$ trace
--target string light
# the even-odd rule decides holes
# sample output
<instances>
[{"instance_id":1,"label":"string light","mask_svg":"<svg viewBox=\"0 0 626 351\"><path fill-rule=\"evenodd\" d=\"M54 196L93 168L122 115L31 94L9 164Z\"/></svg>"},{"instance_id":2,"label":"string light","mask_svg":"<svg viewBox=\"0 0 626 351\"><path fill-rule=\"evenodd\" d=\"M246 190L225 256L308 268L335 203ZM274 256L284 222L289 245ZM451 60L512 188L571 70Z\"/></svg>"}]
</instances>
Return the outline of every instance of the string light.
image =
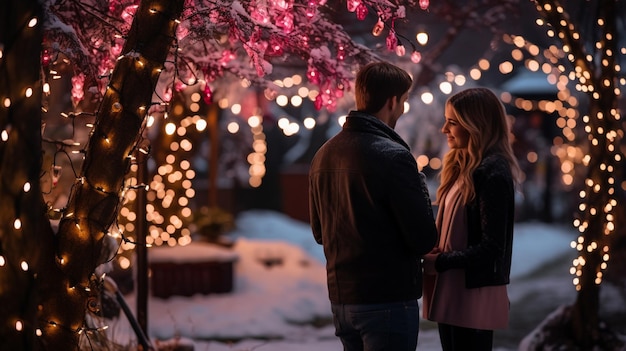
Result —
<instances>
[{"instance_id":1,"label":"string light","mask_svg":"<svg viewBox=\"0 0 626 351\"><path fill-rule=\"evenodd\" d=\"M330 84L325 85L318 91L311 95L316 102L321 101L315 106L326 107L332 107L336 102L338 95L343 93L343 88L345 85L340 77ZM253 147L256 152L257 149L262 151L267 148L267 144L264 144L263 124L253 122L249 125L254 137L254 142ZM353 5L358 19L363 20L369 11L363 1L351 0L349 6ZM319 72L315 66L311 65L310 81L314 83L316 81L320 83L326 81L329 77L324 76L324 72ZM285 33L290 33L293 29L293 19L286 15L280 18L279 24L283 29ZM140 53L133 53L137 69L140 69L148 64L148 61L141 57ZM76 96L72 95L74 104L78 104L84 97L78 93L79 88L84 91L84 86L82 86L78 78L75 85L77 92ZM314 11L318 3L316 1L309 1L306 16L310 18L314 17L317 11ZM283 11L290 11L292 4L288 1L283 1L279 2L272 2L273 6L281 7ZM96 330L103 330L101 329L91 329L82 327L78 329L69 329L79 334ZM416 63L420 62L421 54L415 50L411 56L411 60ZM403 56L405 54L403 45L396 45L394 49L399 56ZM114 143L116 139L114 134L110 134L111 140L108 135L103 135L103 139L108 143ZM112 107L112 112L122 112L122 107L119 102L115 102ZM304 122L305 128L313 128L315 120L307 118ZM429 0L419 0L419 6L424 10L428 8L429 4ZM337 57L345 58L346 52L346 48L342 47L342 49L337 51ZM138 108L137 113L143 116L148 111L144 105ZM134 12L125 10L123 15L127 20L132 18ZM285 130L292 130L300 127L294 122L289 124ZM5 129L2 133L2 140L7 141L9 133ZM240 124L232 122L229 126L233 125L232 130L237 132ZM148 154L148 149L140 147L136 150L144 154ZM229 55L229 60L225 60L221 65L225 66L235 58ZM95 186L94 189L101 192L109 193L103 189L106 187ZM7 97L3 102L7 108L11 105L11 101ZM194 123L198 131L203 130L202 123ZM156 9L151 7L148 11L152 14L161 13ZM295 106L295 101L301 101L301 99L293 98L287 99ZM392 41L398 38L390 32L388 38ZM45 93L49 93L49 86L47 84L42 88ZM50 321L49 324L54 327L60 326L56 322ZM262 167L255 167L255 171L264 170L264 166L261 162ZM85 178L80 177L78 183L83 185ZM62 264L68 263L65 258L59 258ZM3 265L4 258L0 255L0 266ZM36 328L38 337L42 335L42 331ZM66 218L73 217L73 212L65 215ZM164 119L168 117L168 110L163 113ZM124 238L124 243L130 243L132 240ZM154 70L157 74L161 72L161 67ZM174 127L172 134L181 129ZM263 66L262 58L257 65ZM149 116L148 121L152 118L152 123L146 123L152 125L154 118ZM87 126L93 128L94 124L88 123ZM128 186L129 189L133 187L138 187L143 185L137 185L133 186ZM2 58L2 47L0 47L0 58ZM58 79L60 76L55 75L52 79ZM76 226L81 229L78 225L78 218L76 218ZM174 23L180 23L179 19L175 19ZM382 27L379 34L384 30L384 22ZM136 106L126 106L129 108L136 108ZM260 11L250 11L254 14ZM119 59L125 58L120 54ZM247 119L249 121L257 115ZM149 190L146 184L144 189ZM180 142L179 146L186 143ZM122 38L121 34L116 37ZM321 6L323 2L318 2ZM34 17L35 22L33 26L37 23ZM208 97L209 93L204 95ZM250 163L252 172L252 163ZM270 18L268 13L267 19ZM262 157L254 157L262 159Z\"/></svg>"},{"instance_id":2,"label":"string light","mask_svg":"<svg viewBox=\"0 0 626 351\"><path fill-rule=\"evenodd\" d=\"M80 208L78 217L70 210L62 218L72 218L76 229L81 238L89 236L89 231L93 226L92 222L88 225L83 225L86 217L83 213L84 209ZM85 89L83 75L77 75L72 78L72 101L75 108L83 98ZM47 324L52 328L60 327L77 335L105 330L108 327L89 328L85 326L73 327L64 327L55 316ZM77 177L76 185L88 185L85 189L94 190L106 195L117 195L107 189L110 187L106 184L97 184L93 186L89 183L93 178ZM27 326L21 319L16 321L15 328L18 332L32 330L37 337L43 337L52 332L48 329L35 326ZM76 263L83 264L72 259L72 253L58 253L56 258L62 267L68 267ZM104 132L98 129L95 134L102 137L104 142L112 144L117 142L116 133L112 131ZM81 144L67 140L62 142L46 141L57 146L61 152L66 152L64 148L77 146ZM0 134L3 141L7 142L12 134L10 125L4 125ZM49 169L53 175L55 186L58 181L61 173L61 166L55 164ZM21 96L28 98L35 97L35 89L31 87L24 87ZM50 67L55 59L51 59L49 54L43 53L42 58L42 64L45 68ZM25 272L30 272L31 268L26 260L21 260L18 267ZM3 108L13 107L13 102L7 97L0 98ZM93 294L93 288L79 284L75 287L85 293ZM22 190L26 193L33 189L31 180L22 183ZM138 67L143 67L150 64L147 60L139 56L136 60ZM50 94L50 85L45 81L40 92L46 95ZM13 223L14 229L23 229L21 218L16 218ZM80 113L64 113L63 117L73 120ZM137 114L146 114L147 106L137 106ZM51 312L46 310L45 306L38 306L39 313L45 315ZM33 27L38 24L37 18L32 18L27 27ZM65 210L55 210L50 207L47 212L61 214ZM0 256L0 266L4 267L7 263L4 256ZM52 79L58 79L62 76L51 70ZM106 89L112 93L118 93L112 84L113 89ZM118 112L122 112L121 105L115 105L114 108L118 107ZM36 267L32 267L34 271L39 271ZM94 233L96 240L98 234ZM94 128L94 123L89 126ZM60 241L59 246L64 245ZM48 109L42 108L44 112ZM42 135L44 126L42 124ZM107 200L112 197L107 196ZM37 276L33 273L33 278ZM94 220L90 218L89 222Z\"/></svg>"},{"instance_id":3,"label":"string light","mask_svg":"<svg viewBox=\"0 0 626 351\"><path fill-rule=\"evenodd\" d=\"M591 177L586 179L585 184L588 190L579 192L581 202L579 209L590 221L575 219L574 224L581 234L576 242L572 242L572 246L580 253L579 259L574 261L570 272L581 278L584 274L595 274L592 281L597 285L601 284L604 270L608 267L609 253L609 246L597 244L602 241L615 231L613 209L617 202L611 195L615 193L615 182L611 174L615 168L611 163L622 158L615 146L618 142L617 133L611 129L614 121L619 121L615 116L615 108L611 106L608 120L603 109L599 104L595 115L584 116L585 130L590 136L590 153L584 156L583 160L585 165L591 165L596 164L597 168L589 167ZM596 80L592 79L594 70L598 68L593 65L593 57L582 52L583 45L579 44L580 36L567 21L562 7L553 8L551 5L537 1L539 9L553 26L555 32L564 43L563 48L565 55L575 66L574 71L569 74L568 79L578 79L577 89L589 95L593 103L598 104L603 90L608 94L619 90L612 87L614 81L603 75L611 70L602 70L602 76ZM599 62L601 67L608 67L614 65L613 34L607 31L605 20L599 17L597 24L603 28L605 40L596 42L596 47L603 55ZM605 204L602 208L604 216L597 216L599 211L596 207L585 204L590 194L600 194ZM600 260L597 266L586 270L583 255L585 251L590 255L599 256ZM591 226L601 221L603 235L599 237L588 231ZM577 290L582 290L582 282L577 277L573 282ZM602 154L609 156L602 159ZM598 252L601 245L603 252Z\"/></svg>"},{"instance_id":4,"label":"string light","mask_svg":"<svg viewBox=\"0 0 626 351\"><path fill-rule=\"evenodd\" d=\"M372 30L372 35L376 36L380 36L381 35L383 31L385 26L384 23L380 17Z\"/></svg>"}]
</instances>

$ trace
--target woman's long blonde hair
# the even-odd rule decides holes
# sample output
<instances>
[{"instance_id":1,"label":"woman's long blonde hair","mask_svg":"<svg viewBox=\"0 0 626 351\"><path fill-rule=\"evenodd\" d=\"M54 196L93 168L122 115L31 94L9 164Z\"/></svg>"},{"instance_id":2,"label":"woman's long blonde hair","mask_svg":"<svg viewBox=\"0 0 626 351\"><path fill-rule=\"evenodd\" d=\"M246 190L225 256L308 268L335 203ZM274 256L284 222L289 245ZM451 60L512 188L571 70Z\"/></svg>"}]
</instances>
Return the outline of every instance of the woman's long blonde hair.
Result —
<instances>
[{"instance_id":1,"label":"woman's long blonde hair","mask_svg":"<svg viewBox=\"0 0 626 351\"><path fill-rule=\"evenodd\" d=\"M467 130L469 134L469 140L467 149L452 149L444 156L442 170L440 174L440 185L437 191L437 202L444 198L446 194L457 180L460 182L460 189L464 203L468 203L476 197L472 175L482 160L486 153L497 153L508 159L515 183L519 179L520 171L518 164L513 152L510 140L510 128L503 105L493 92L485 88L470 88L453 95L447 100L446 105L451 107L461 127Z\"/></svg>"}]
</instances>

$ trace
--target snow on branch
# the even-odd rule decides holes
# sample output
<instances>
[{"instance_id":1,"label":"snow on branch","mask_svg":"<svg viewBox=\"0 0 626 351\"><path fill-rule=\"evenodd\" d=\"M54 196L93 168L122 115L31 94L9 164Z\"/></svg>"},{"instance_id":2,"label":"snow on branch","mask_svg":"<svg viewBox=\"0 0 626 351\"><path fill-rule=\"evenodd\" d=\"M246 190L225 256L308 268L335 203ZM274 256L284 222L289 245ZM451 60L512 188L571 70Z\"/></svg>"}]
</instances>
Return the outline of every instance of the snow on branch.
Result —
<instances>
[{"instance_id":1,"label":"snow on branch","mask_svg":"<svg viewBox=\"0 0 626 351\"><path fill-rule=\"evenodd\" d=\"M183 86L201 81L208 84L228 73L263 86L271 85L275 66L294 67L306 72L310 83L319 86L320 93L315 107L333 109L338 99L348 90L356 68L361 64L380 59L371 49L354 41L341 24L333 22L331 15L339 3L323 0L187 0L175 42L177 55L168 61L175 65L166 65ZM121 50L138 4L138 0L112 0L106 5L99 1L65 0L47 4L48 20L46 39L50 56L62 54L75 64L75 75L82 73L86 76L84 85L87 89L96 85L101 94L106 84L98 81L109 74L117 58L124 54ZM356 20L363 20L368 16L373 16L387 28L393 28L393 21L406 17L406 7L428 8L428 0L346 0L344 11L354 12ZM156 92L161 97L165 92ZM389 35L395 37L393 30Z\"/></svg>"}]
</instances>

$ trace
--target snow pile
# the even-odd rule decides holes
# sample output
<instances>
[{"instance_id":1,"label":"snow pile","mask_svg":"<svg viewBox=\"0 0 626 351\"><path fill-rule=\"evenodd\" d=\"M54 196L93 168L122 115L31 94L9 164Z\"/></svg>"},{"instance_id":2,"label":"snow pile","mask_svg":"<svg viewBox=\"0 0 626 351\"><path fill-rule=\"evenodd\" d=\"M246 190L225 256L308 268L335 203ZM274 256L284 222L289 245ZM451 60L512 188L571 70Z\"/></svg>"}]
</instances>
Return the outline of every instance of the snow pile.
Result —
<instances>
[{"instance_id":1,"label":"snow pile","mask_svg":"<svg viewBox=\"0 0 626 351\"><path fill-rule=\"evenodd\" d=\"M174 296L164 300L150 296L148 310L148 334L152 341L168 339L193 340L197 350L225 351L264 350L278 351L341 350L341 343L334 335L326 283L323 250L314 240L309 226L279 213L259 210L241 213L237 218L236 229L227 236L233 240L232 254L238 258L234 264L234 288L232 293L203 295L198 294L190 297ZM569 243L576 239L577 233L573 228L537 223L516 223L515 230L511 277L513 283L509 289L512 304L522 303L528 294L536 294L547 289L551 295L559 291L573 293L567 270L563 271L564 279L552 279L547 275L539 286L532 281L557 259L560 263L567 254L575 255ZM423 321L418 340L418 350L440 350L438 335L434 323ZM126 319L122 316L111 324L108 332L122 344L130 344L135 338L130 333ZM184 259L186 254L181 248L170 260L175 261ZM135 298L133 294L126 297L130 306L135 306ZM545 279L555 282L546 286ZM500 351L509 349L495 348Z\"/></svg>"}]
</instances>

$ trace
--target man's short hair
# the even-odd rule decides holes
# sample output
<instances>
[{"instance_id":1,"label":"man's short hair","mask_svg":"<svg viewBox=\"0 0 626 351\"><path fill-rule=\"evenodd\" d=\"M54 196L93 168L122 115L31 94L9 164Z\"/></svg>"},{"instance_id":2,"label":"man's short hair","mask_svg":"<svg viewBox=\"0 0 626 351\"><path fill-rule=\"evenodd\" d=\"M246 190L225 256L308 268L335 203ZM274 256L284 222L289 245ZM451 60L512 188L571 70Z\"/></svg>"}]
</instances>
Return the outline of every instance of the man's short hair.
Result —
<instances>
[{"instance_id":1,"label":"man's short hair","mask_svg":"<svg viewBox=\"0 0 626 351\"><path fill-rule=\"evenodd\" d=\"M356 108L360 111L372 114L376 113L381 110L385 103L388 99L395 96L399 98L409 90L412 84L412 80L409 74L404 70L390 63L381 61L370 63L362 67L357 74L355 85L355 90Z\"/></svg>"}]
</instances>

